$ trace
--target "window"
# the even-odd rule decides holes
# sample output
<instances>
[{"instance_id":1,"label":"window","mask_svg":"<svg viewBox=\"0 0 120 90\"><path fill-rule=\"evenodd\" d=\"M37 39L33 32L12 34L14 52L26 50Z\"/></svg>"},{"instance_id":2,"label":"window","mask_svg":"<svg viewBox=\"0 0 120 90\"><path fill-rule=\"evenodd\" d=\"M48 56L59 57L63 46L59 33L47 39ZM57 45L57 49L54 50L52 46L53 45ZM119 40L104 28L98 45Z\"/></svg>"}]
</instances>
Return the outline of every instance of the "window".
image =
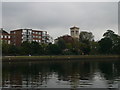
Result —
<instances>
[{"instance_id":1,"label":"window","mask_svg":"<svg viewBox=\"0 0 120 90\"><path fill-rule=\"evenodd\" d=\"M26 32L26 30L23 30L23 32Z\"/></svg>"},{"instance_id":2,"label":"window","mask_svg":"<svg viewBox=\"0 0 120 90\"><path fill-rule=\"evenodd\" d=\"M74 31L71 31L71 35L73 36L74 35Z\"/></svg>"},{"instance_id":3,"label":"window","mask_svg":"<svg viewBox=\"0 0 120 90\"><path fill-rule=\"evenodd\" d=\"M3 35L1 35L1 38L3 38Z\"/></svg>"},{"instance_id":4,"label":"window","mask_svg":"<svg viewBox=\"0 0 120 90\"><path fill-rule=\"evenodd\" d=\"M41 38L41 36L38 37Z\"/></svg>"},{"instance_id":5,"label":"window","mask_svg":"<svg viewBox=\"0 0 120 90\"><path fill-rule=\"evenodd\" d=\"M7 37L10 38L10 36Z\"/></svg>"},{"instance_id":6,"label":"window","mask_svg":"<svg viewBox=\"0 0 120 90\"><path fill-rule=\"evenodd\" d=\"M41 32L39 32L39 35L41 35Z\"/></svg>"},{"instance_id":7,"label":"window","mask_svg":"<svg viewBox=\"0 0 120 90\"><path fill-rule=\"evenodd\" d=\"M41 40L38 41L41 42Z\"/></svg>"},{"instance_id":8,"label":"window","mask_svg":"<svg viewBox=\"0 0 120 90\"><path fill-rule=\"evenodd\" d=\"M43 32L43 35L47 34L45 33L47 32Z\"/></svg>"},{"instance_id":9,"label":"window","mask_svg":"<svg viewBox=\"0 0 120 90\"><path fill-rule=\"evenodd\" d=\"M34 34L32 37L34 38Z\"/></svg>"},{"instance_id":10,"label":"window","mask_svg":"<svg viewBox=\"0 0 120 90\"><path fill-rule=\"evenodd\" d=\"M78 31L76 31L76 34L78 34Z\"/></svg>"},{"instance_id":11,"label":"window","mask_svg":"<svg viewBox=\"0 0 120 90\"><path fill-rule=\"evenodd\" d=\"M7 36L4 36L4 38L7 38Z\"/></svg>"},{"instance_id":12,"label":"window","mask_svg":"<svg viewBox=\"0 0 120 90\"><path fill-rule=\"evenodd\" d=\"M29 32L31 33L33 31L30 30Z\"/></svg>"},{"instance_id":13,"label":"window","mask_svg":"<svg viewBox=\"0 0 120 90\"><path fill-rule=\"evenodd\" d=\"M37 38L38 38L38 36L34 36Z\"/></svg>"},{"instance_id":14,"label":"window","mask_svg":"<svg viewBox=\"0 0 120 90\"><path fill-rule=\"evenodd\" d=\"M10 40L8 40L8 44L10 44Z\"/></svg>"}]
</instances>

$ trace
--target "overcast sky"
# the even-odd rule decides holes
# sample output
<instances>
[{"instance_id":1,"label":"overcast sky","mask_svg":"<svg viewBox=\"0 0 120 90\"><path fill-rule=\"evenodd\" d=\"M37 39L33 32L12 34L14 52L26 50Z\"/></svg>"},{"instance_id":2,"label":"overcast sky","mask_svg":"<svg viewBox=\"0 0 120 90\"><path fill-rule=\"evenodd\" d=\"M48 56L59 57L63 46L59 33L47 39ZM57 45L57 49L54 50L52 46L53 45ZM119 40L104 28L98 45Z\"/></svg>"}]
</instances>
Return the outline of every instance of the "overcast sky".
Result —
<instances>
[{"instance_id":1,"label":"overcast sky","mask_svg":"<svg viewBox=\"0 0 120 90\"><path fill-rule=\"evenodd\" d=\"M78 26L80 29L80 31L89 31L93 33L95 37L95 40L97 40L101 39L104 32L109 29L113 30L116 33L118 33L118 3L116 2L74 2L75 3L71 2L3 2L2 7L2 19L3 28L8 31L15 29L22 28L29 28L48 31L49 34L55 39L55 38L66 34L70 34L70 30L69 28L73 26Z\"/></svg>"}]
</instances>

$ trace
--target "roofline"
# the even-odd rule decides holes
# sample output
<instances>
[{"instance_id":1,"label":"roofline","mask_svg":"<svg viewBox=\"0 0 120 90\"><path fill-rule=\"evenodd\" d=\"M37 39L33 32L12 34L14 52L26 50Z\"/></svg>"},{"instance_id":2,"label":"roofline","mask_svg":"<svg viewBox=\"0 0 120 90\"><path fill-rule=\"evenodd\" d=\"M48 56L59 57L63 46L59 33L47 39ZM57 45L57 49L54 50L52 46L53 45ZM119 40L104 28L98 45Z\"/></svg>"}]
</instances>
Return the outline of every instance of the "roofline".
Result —
<instances>
[{"instance_id":1,"label":"roofline","mask_svg":"<svg viewBox=\"0 0 120 90\"><path fill-rule=\"evenodd\" d=\"M74 29L75 28L79 29L79 27L73 26L75 27L71 27L70 29Z\"/></svg>"},{"instance_id":2,"label":"roofline","mask_svg":"<svg viewBox=\"0 0 120 90\"><path fill-rule=\"evenodd\" d=\"M32 29L28 29L24 28L26 29L20 29L12 30L9 32L16 31L26 30L30 30L38 32L48 32L46 31L38 30Z\"/></svg>"}]
</instances>

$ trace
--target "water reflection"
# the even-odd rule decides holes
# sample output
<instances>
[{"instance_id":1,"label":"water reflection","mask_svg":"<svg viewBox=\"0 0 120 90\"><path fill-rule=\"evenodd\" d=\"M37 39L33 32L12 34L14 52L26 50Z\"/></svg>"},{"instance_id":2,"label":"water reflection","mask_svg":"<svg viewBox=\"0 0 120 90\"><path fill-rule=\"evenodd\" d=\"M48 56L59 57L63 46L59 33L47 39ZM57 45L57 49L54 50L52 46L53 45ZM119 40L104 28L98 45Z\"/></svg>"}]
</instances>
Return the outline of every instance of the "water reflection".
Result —
<instances>
[{"instance_id":1,"label":"water reflection","mask_svg":"<svg viewBox=\"0 0 120 90\"><path fill-rule=\"evenodd\" d=\"M118 81L120 81L120 61L116 60L108 61L86 61L82 60L84 61L52 61L34 62L4 62L3 65L3 87L7 88L10 87L19 87L26 88L33 87L38 88L38 87L42 88L46 87L47 88L86 88L106 88L111 87L117 88L118 86Z\"/></svg>"}]
</instances>

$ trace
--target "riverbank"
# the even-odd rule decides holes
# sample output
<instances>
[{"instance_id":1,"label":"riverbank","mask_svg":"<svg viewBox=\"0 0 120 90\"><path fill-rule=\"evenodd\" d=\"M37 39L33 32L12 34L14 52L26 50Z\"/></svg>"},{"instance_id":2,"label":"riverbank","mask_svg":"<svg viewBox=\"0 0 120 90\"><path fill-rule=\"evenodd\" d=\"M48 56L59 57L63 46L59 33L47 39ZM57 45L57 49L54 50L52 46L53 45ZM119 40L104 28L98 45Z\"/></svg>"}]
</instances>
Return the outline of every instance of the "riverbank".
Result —
<instances>
[{"instance_id":1,"label":"riverbank","mask_svg":"<svg viewBox=\"0 0 120 90\"><path fill-rule=\"evenodd\" d=\"M117 59L115 60L119 59L118 60L120 59L120 55L59 55L57 56L3 56L2 59L3 62L7 62L10 61L8 62L13 61L37 61L41 60L39 61L48 60L85 60L88 59L86 60L90 59L88 60L93 59L108 59L106 60L113 59Z\"/></svg>"}]
</instances>

